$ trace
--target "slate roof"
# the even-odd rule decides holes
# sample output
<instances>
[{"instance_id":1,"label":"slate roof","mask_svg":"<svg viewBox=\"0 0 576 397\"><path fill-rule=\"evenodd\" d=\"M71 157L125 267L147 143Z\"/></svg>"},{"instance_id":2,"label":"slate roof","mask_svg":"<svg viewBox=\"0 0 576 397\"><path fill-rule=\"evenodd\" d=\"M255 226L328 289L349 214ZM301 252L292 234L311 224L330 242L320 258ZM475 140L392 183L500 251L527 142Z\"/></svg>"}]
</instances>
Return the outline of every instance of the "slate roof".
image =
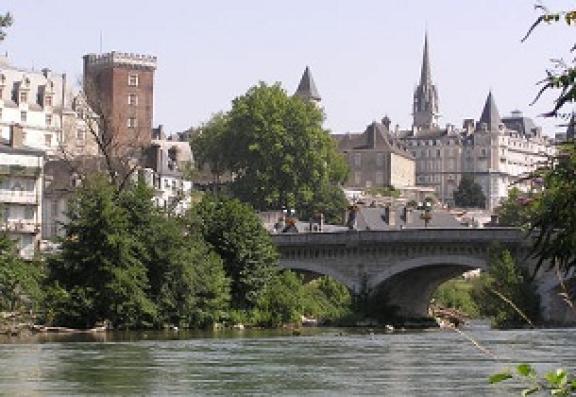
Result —
<instances>
[{"instance_id":1,"label":"slate roof","mask_svg":"<svg viewBox=\"0 0 576 397\"><path fill-rule=\"evenodd\" d=\"M503 117L502 121L507 128L519 132L521 135L530 137L536 135L536 130L540 129L540 127L536 126L534 122L531 118L520 116L511 116L509 117Z\"/></svg>"},{"instance_id":2,"label":"slate roof","mask_svg":"<svg viewBox=\"0 0 576 397\"><path fill-rule=\"evenodd\" d=\"M425 228L424 220L420 218L422 210L412 210L411 222L407 224L401 219L402 212L402 207L398 207L395 212L395 225L389 226L384 217L385 209L380 207L361 207L357 217L357 230L396 230L401 228ZM428 226L430 228L438 227L447 228L461 228L468 227L463 225L457 220L455 216L444 210L433 210L431 219Z\"/></svg>"},{"instance_id":3,"label":"slate roof","mask_svg":"<svg viewBox=\"0 0 576 397\"><path fill-rule=\"evenodd\" d=\"M497 131L502 123L502 119L501 119L497 108L491 91L490 90L479 121L479 124L486 123L489 131Z\"/></svg>"},{"instance_id":4,"label":"slate roof","mask_svg":"<svg viewBox=\"0 0 576 397\"><path fill-rule=\"evenodd\" d=\"M368 126L364 132L360 134L358 133L338 134L332 135L338 142L340 151L355 150L375 150L390 151L396 154L412 159L413 157L397 139L393 138L384 125L375 121Z\"/></svg>"},{"instance_id":5,"label":"slate roof","mask_svg":"<svg viewBox=\"0 0 576 397\"><path fill-rule=\"evenodd\" d=\"M321 101L321 97L316 86L311 74L310 69L307 65L303 74L297 89L294 95L302 98L307 100L312 99L317 101Z\"/></svg>"}]
</instances>

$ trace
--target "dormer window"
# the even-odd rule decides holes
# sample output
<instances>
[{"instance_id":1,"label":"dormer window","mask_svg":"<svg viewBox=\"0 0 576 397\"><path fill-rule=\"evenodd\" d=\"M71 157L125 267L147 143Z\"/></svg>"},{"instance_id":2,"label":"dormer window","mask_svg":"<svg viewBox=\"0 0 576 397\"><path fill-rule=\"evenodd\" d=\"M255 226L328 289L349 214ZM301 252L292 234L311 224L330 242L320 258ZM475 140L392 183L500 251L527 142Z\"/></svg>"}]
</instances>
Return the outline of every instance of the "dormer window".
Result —
<instances>
[{"instance_id":1,"label":"dormer window","mask_svg":"<svg viewBox=\"0 0 576 397\"><path fill-rule=\"evenodd\" d=\"M48 127L50 127L52 124L52 116L51 114L47 114L45 117L46 125Z\"/></svg>"},{"instance_id":2,"label":"dormer window","mask_svg":"<svg viewBox=\"0 0 576 397\"><path fill-rule=\"evenodd\" d=\"M27 121L27 112L25 111L21 111L21 122L23 122L23 123Z\"/></svg>"},{"instance_id":3,"label":"dormer window","mask_svg":"<svg viewBox=\"0 0 576 397\"><path fill-rule=\"evenodd\" d=\"M127 127L130 128L136 128L137 126L137 121L136 117L129 117L127 121Z\"/></svg>"},{"instance_id":4,"label":"dormer window","mask_svg":"<svg viewBox=\"0 0 576 397\"><path fill-rule=\"evenodd\" d=\"M19 101L20 104L28 102L27 101L27 92L20 92Z\"/></svg>"},{"instance_id":5,"label":"dormer window","mask_svg":"<svg viewBox=\"0 0 576 397\"><path fill-rule=\"evenodd\" d=\"M51 107L52 105L52 96L50 95L46 95L44 99L44 106L47 107Z\"/></svg>"}]
</instances>

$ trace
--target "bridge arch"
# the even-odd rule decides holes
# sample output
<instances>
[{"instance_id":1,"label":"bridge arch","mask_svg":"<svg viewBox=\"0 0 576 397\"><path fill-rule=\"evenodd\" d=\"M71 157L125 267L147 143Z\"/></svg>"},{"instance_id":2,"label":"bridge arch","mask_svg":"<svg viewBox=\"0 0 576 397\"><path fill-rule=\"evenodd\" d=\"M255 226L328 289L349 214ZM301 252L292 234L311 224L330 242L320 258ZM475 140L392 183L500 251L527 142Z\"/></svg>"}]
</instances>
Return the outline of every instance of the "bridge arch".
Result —
<instances>
[{"instance_id":1,"label":"bridge arch","mask_svg":"<svg viewBox=\"0 0 576 397\"><path fill-rule=\"evenodd\" d=\"M295 260L293 261L281 260L279 264L281 268L288 270L300 271L313 273L324 276L329 276L345 286L352 292L359 292L359 286L356 281L356 277L352 277L345 271L341 268L337 267L333 267L321 260L313 262L309 261L299 261Z\"/></svg>"},{"instance_id":2,"label":"bridge arch","mask_svg":"<svg viewBox=\"0 0 576 397\"><path fill-rule=\"evenodd\" d=\"M433 292L444 282L460 275L467 271L479 268L485 270L488 266L486 258L476 256L450 255L434 255L407 259L399 261L371 277L370 292L379 296L385 295L386 304L397 309L397 315L408 318L420 318L428 316L428 308Z\"/></svg>"}]
</instances>

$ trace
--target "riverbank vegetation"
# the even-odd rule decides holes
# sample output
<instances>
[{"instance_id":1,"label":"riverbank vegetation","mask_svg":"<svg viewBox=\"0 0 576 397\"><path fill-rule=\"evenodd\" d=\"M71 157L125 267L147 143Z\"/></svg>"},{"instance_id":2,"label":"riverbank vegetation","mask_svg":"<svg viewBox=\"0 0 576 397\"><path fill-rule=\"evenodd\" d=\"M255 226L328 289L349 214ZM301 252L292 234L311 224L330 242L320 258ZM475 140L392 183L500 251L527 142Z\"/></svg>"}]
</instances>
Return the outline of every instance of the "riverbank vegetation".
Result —
<instances>
[{"instance_id":1,"label":"riverbank vegetation","mask_svg":"<svg viewBox=\"0 0 576 397\"><path fill-rule=\"evenodd\" d=\"M18 310L37 311L43 324L84 329L106 324L123 329L160 328L168 326L195 328L240 324L257 327L276 327L288 324L299 324L303 318L312 318L320 323L337 321L349 313L351 298L347 288L325 276L304 284L302 276L289 271L281 271L277 265L278 254L255 212L251 207L235 199L206 195L181 217L153 206L151 190L142 183L136 183L120 191L103 175L92 175L79 187L70 203L65 233L59 250L36 263L25 262L18 257L14 244L7 236L0 236L0 287L1 295L0 310L14 312Z\"/></svg>"}]
</instances>

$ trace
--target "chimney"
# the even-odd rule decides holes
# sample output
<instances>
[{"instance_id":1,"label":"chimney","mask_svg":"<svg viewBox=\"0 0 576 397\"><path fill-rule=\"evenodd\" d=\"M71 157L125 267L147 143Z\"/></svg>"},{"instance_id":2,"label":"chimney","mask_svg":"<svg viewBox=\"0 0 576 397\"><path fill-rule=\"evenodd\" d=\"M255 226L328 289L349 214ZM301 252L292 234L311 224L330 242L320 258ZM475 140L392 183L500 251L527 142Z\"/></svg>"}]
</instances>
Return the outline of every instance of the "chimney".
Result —
<instances>
[{"instance_id":1,"label":"chimney","mask_svg":"<svg viewBox=\"0 0 576 397\"><path fill-rule=\"evenodd\" d=\"M24 135L23 127L21 125L17 124L13 124L10 128L10 146L13 148L19 148L23 147Z\"/></svg>"},{"instance_id":2,"label":"chimney","mask_svg":"<svg viewBox=\"0 0 576 397\"><path fill-rule=\"evenodd\" d=\"M48 68L45 68L41 69L41 71L45 78L50 78L51 74L51 70Z\"/></svg>"}]
</instances>

